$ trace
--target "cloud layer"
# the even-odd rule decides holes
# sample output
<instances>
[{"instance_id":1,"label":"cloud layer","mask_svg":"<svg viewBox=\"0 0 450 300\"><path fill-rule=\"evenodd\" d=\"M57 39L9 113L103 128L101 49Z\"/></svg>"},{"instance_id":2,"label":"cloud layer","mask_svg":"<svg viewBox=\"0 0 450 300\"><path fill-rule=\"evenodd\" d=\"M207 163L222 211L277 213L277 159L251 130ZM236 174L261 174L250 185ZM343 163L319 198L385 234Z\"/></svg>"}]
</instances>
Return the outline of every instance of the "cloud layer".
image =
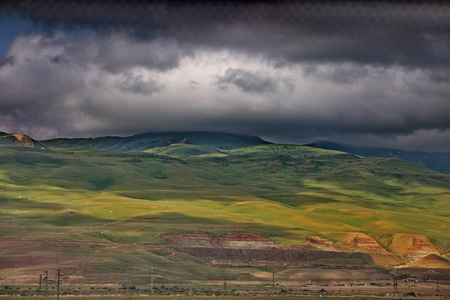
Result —
<instances>
[{"instance_id":1,"label":"cloud layer","mask_svg":"<svg viewBox=\"0 0 450 300\"><path fill-rule=\"evenodd\" d=\"M214 130L258 135L279 142L305 142L326 138L352 143L425 150L450 151L450 103L449 99L450 57L446 54L450 44L450 6L443 4L423 4L400 2L361 3L325 2L319 5L282 2L278 4L253 2L233 4L224 2L214 5L204 2L185 5L170 2L148 5L141 2L100 2L77 4L73 2L63 5L33 6L21 1L0 8L0 12L18 11L35 21L35 31L17 37L0 63L0 131L27 133L37 138L88 136L112 134L122 135L148 131L189 130Z\"/></svg>"}]
</instances>

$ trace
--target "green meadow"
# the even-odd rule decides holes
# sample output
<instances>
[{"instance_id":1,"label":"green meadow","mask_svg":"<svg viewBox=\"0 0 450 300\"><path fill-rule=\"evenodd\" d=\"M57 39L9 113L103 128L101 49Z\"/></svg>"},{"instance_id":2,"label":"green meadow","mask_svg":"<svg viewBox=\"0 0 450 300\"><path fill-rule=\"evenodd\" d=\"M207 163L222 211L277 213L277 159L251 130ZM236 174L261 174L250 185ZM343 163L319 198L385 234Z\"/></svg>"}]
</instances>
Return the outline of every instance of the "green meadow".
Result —
<instances>
[{"instance_id":1,"label":"green meadow","mask_svg":"<svg viewBox=\"0 0 450 300\"><path fill-rule=\"evenodd\" d=\"M0 148L0 235L4 238L54 238L122 243L165 243L158 234L202 230L219 235L231 230L250 230L282 244L303 244L308 236L317 235L334 240L341 234L347 232L361 232L377 237L399 233L422 234L434 241L448 244L450 240L450 177L407 162L394 159L362 158L343 153L300 146L269 144L222 151L206 151L192 145L174 145L164 148L155 148L148 152L112 152L92 150L50 151L6 147Z\"/></svg>"}]
</instances>

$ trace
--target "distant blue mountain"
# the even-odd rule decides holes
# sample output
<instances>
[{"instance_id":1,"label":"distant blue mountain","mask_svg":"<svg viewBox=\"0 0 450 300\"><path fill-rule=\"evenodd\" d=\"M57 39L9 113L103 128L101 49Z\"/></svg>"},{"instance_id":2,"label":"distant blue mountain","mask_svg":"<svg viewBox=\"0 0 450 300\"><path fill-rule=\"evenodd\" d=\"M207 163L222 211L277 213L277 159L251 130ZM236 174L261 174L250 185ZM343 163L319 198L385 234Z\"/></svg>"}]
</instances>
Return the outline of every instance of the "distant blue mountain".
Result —
<instances>
[{"instance_id":1,"label":"distant blue mountain","mask_svg":"<svg viewBox=\"0 0 450 300\"><path fill-rule=\"evenodd\" d=\"M371 147L360 147L341 144L328 141L317 141L304 146L307 146L331 150L335 150L349 153L360 156L367 157L397 158L424 166L430 169L443 173L450 173L450 153L436 153L412 151L407 151L394 149Z\"/></svg>"}]
</instances>

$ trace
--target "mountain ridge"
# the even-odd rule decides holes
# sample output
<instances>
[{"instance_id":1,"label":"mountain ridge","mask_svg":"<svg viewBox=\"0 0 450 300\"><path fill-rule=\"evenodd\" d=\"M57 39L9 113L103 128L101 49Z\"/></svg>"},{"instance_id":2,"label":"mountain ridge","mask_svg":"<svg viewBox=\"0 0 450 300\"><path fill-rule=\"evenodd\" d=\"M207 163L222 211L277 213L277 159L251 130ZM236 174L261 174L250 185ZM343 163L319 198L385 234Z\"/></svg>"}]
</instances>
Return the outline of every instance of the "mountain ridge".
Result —
<instances>
[{"instance_id":1,"label":"mountain ridge","mask_svg":"<svg viewBox=\"0 0 450 300\"><path fill-rule=\"evenodd\" d=\"M144 151L153 148L167 146L180 143L194 145L201 145L204 147L215 149L234 149L244 147L270 143L258 137L253 136L214 132L201 131L197 132L177 132L173 131L169 132L149 132L123 137L109 136L93 138L79 138L71 139L61 138L40 141L51 149L92 149L118 151Z\"/></svg>"},{"instance_id":2,"label":"mountain ridge","mask_svg":"<svg viewBox=\"0 0 450 300\"><path fill-rule=\"evenodd\" d=\"M315 142L303 145L305 146L345 152L360 156L367 157L395 158L400 159L421 165L430 169L443 173L450 174L450 153L440 152L434 152L412 151L378 147L353 146L324 140L320 140Z\"/></svg>"},{"instance_id":3,"label":"mountain ridge","mask_svg":"<svg viewBox=\"0 0 450 300\"><path fill-rule=\"evenodd\" d=\"M147 132L123 137L119 136L105 136L89 138L59 138L44 140L37 140L25 135L0 132L0 146L8 146L29 147L41 149L63 150L78 149L85 149L130 152L146 152L177 157L202 156L218 156L232 154L236 154L234 150L267 145L276 145L257 136L205 131L170 131L166 132ZM297 146L303 146L327 150L343 152L364 157L396 158L418 164L438 172L450 174L450 153L411 151L379 147L353 146L324 140L320 140L315 142ZM293 151L283 151L289 155ZM252 153L256 149L251 149L248 154Z\"/></svg>"}]
</instances>

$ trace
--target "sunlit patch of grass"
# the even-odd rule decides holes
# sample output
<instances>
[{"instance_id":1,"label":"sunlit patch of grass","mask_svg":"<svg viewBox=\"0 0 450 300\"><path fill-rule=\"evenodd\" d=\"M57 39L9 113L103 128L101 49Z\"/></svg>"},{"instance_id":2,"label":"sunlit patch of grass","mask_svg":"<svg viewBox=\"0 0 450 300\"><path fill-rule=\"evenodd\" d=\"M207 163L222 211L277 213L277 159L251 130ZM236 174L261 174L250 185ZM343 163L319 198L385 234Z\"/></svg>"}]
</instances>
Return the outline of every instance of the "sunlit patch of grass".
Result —
<instances>
[{"instance_id":1,"label":"sunlit patch of grass","mask_svg":"<svg viewBox=\"0 0 450 300\"><path fill-rule=\"evenodd\" d=\"M450 241L448 230L450 205L449 177L406 162L370 158L364 159L342 153L299 146L270 144L225 151L227 156L213 151L196 157L175 158L147 153L121 153L102 151L75 150L70 153L4 148L0 149L0 190L0 234L4 236L88 239L127 243L155 241L161 243L158 233L204 230L219 234L232 230L249 230L257 232L271 239L288 244L301 244L309 235L326 235L341 231L365 232L375 236L397 233L423 234L438 241ZM184 156L187 150L198 150L199 146L179 144L157 149L159 154L169 150Z\"/></svg>"}]
</instances>

